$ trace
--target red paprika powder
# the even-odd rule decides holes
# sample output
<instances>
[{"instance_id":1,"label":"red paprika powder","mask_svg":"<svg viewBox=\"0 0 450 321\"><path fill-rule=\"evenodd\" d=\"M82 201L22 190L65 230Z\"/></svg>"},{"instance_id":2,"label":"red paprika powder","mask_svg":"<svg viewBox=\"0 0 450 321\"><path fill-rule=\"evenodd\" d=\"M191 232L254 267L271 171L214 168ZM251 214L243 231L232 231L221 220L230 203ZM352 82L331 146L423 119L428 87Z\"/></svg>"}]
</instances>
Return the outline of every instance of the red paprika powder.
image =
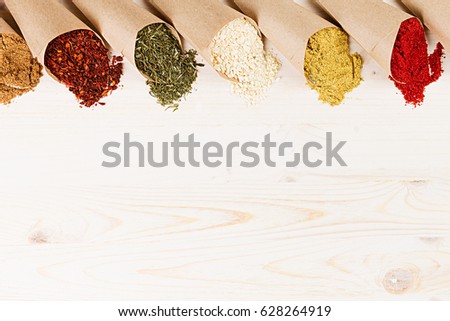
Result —
<instances>
[{"instance_id":1,"label":"red paprika powder","mask_svg":"<svg viewBox=\"0 0 450 321\"><path fill-rule=\"evenodd\" d=\"M391 67L392 76L389 78L394 81L396 86L403 94L407 104L413 105L416 107L420 105L424 102L425 94L425 88L432 83L438 80L443 73L442 64L444 53L442 44L438 43L436 48L433 54L428 55L428 46L424 29L420 21L416 18L412 18L403 22L401 26L397 37L392 56Z\"/></svg>"},{"instance_id":2,"label":"red paprika powder","mask_svg":"<svg viewBox=\"0 0 450 321\"><path fill-rule=\"evenodd\" d=\"M95 33L89 30L75 30L55 38L48 46L45 55L45 65L54 76L68 87L71 92L75 94L81 105L88 107L94 106L98 103L102 105L99 101L118 88L123 70L122 57L118 56L114 56L110 62L107 49L99 38Z\"/></svg>"}]
</instances>

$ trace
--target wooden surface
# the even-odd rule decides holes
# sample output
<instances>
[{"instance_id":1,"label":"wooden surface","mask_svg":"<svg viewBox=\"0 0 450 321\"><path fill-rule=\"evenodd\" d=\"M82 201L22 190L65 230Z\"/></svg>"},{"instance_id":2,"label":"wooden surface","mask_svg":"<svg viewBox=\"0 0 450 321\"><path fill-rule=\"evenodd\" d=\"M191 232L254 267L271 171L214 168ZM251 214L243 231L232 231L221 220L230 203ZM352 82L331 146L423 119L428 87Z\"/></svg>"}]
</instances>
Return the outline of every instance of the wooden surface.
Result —
<instances>
[{"instance_id":1,"label":"wooden surface","mask_svg":"<svg viewBox=\"0 0 450 321\"><path fill-rule=\"evenodd\" d=\"M0 108L0 299L148 299L301 300L305 299L450 300L450 139L449 72L440 82L429 87L425 105L415 110L405 106L393 85L368 56L361 51L366 61L363 84L349 96L345 104L333 109L317 102L317 95L305 87L295 70L286 63L277 82L262 105L249 108L238 98L231 95L227 84L208 67L202 69L196 91L178 113L166 112L156 105L139 75L128 63L122 88L107 99L107 107L80 110L70 93L46 75L37 91L18 99L12 106ZM126 131L141 142L171 140L175 134L194 134L202 142L216 140L222 142L260 140L269 132L278 142L293 141L299 144L324 138L327 131L332 131L337 139L349 141L343 152L349 168L292 169L259 167L255 169L181 169L173 167L165 169L105 169L101 167L103 143L120 139Z\"/></svg>"}]
</instances>

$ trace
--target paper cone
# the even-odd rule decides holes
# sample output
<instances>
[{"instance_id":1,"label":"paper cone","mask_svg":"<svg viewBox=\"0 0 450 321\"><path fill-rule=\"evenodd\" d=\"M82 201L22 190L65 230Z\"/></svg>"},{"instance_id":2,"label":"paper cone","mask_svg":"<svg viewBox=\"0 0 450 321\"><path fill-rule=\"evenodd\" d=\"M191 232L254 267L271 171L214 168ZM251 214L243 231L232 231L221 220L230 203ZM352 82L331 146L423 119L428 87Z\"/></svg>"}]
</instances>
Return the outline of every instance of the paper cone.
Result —
<instances>
[{"instance_id":1,"label":"paper cone","mask_svg":"<svg viewBox=\"0 0 450 321\"><path fill-rule=\"evenodd\" d=\"M144 28L152 24L164 22L181 44L180 37L174 28L148 11L140 7L131 0L73 0L73 2L92 23L95 27L105 38L113 48L121 52L129 61L135 65L135 46L138 33Z\"/></svg>"},{"instance_id":2,"label":"paper cone","mask_svg":"<svg viewBox=\"0 0 450 321\"><path fill-rule=\"evenodd\" d=\"M415 14L422 19L424 23L437 37L443 44L446 49L450 51L450 4L448 0L402 0L403 3Z\"/></svg>"},{"instance_id":3,"label":"paper cone","mask_svg":"<svg viewBox=\"0 0 450 321\"><path fill-rule=\"evenodd\" d=\"M0 18L0 34L13 34L18 35L18 33L11 27L9 25L3 18Z\"/></svg>"},{"instance_id":4,"label":"paper cone","mask_svg":"<svg viewBox=\"0 0 450 321\"><path fill-rule=\"evenodd\" d=\"M65 33L75 30L83 29L92 30L82 22L57 0L5 0L5 3L22 31L23 35L33 54L43 63L45 51L48 45L52 40Z\"/></svg>"},{"instance_id":5,"label":"paper cone","mask_svg":"<svg viewBox=\"0 0 450 321\"><path fill-rule=\"evenodd\" d=\"M171 21L174 26L183 37L187 39L202 57L211 64L210 46L215 36L230 22L240 18L244 18L251 22L259 31L257 25L253 20L239 12L217 0L197 0L193 1L179 0L148 0L151 4Z\"/></svg>"},{"instance_id":6,"label":"paper cone","mask_svg":"<svg viewBox=\"0 0 450 321\"><path fill-rule=\"evenodd\" d=\"M295 67L304 78L304 61L307 47L310 37L322 29L335 26L326 20L290 0L280 0L276 1L270 0L235 0L235 2L244 13L254 19L263 33Z\"/></svg>"},{"instance_id":7,"label":"paper cone","mask_svg":"<svg viewBox=\"0 0 450 321\"><path fill-rule=\"evenodd\" d=\"M353 38L367 51L388 74L391 74L391 60L393 50L401 24L406 20L413 17L401 10L387 4L380 0L316 0L322 7L332 15Z\"/></svg>"}]
</instances>

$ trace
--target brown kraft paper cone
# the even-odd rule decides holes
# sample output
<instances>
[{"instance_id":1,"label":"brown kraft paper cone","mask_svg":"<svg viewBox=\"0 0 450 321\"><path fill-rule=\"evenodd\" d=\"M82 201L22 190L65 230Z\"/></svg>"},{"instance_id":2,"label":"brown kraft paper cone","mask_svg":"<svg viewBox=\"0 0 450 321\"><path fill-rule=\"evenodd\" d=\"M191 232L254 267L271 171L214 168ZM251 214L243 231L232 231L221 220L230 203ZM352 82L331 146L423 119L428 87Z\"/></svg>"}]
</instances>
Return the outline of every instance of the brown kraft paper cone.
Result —
<instances>
[{"instance_id":1,"label":"brown kraft paper cone","mask_svg":"<svg viewBox=\"0 0 450 321\"><path fill-rule=\"evenodd\" d=\"M437 37L443 44L446 49L450 51L450 2L447 0L402 0L403 3L415 14L422 19L424 23Z\"/></svg>"},{"instance_id":2,"label":"brown kraft paper cone","mask_svg":"<svg viewBox=\"0 0 450 321\"><path fill-rule=\"evenodd\" d=\"M254 20L233 9L217 0L158 0L148 0L154 7L169 19L181 35L188 40L198 53L207 61L211 64L210 46L215 36L229 23L240 18L245 18L255 26L259 30ZM226 75L221 74L222 77L229 79Z\"/></svg>"},{"instance_id":3,"label":"brown kraft paper cone","mask_svg":"<svg viewBox=\"0 0 450 321\"><path fill-rule=\"evenodd\" d=\"M10 26L3 18L0 18L0 34L13 34L18 35L18 33L11 27Z\"/></svg>"},{"instance_id":4,"label":"brown kraft paper cone","mask_svg":"<svg viewBox=\"0 0 450 321\"><path fill-rule=\"evenodd\" d=\"M390 76L391 74L391 63L392 53L401 24L412 16L392 6L385 3L381 0L315 0L342 25L342 26L377 62Z\"/></svg>"},{"instance_id":5,"label":"brown kraft paper cone","mask_svg":"<svg viewBox=\"0 0 450 321\"><path fill-rule=\"evenodd\" d=\"M73 2L92 23L95 27L105 38L114 49L120 51L135 66L135 46L138 33L144 28L152 24L158 23L162 23L166 24L181 44L180 37L174 28L148 11L140 7L131 0L73 0Z\"/></svg>"},{"instance_id":6,"label":"brown kraft paper cone","mask_svg":"<svg viewBox=\"0 0 450 321\"><path fill-rule=\"evenodd\" d=\"M22 31L23 35L33 54L43 63L45 51L49 43L54 39L61 35L74 30L79 30L81 29L92 30L82 22L57 0L5 0L5 3Z\"/></svg>"},{"instance_id":7,"label":"brown kraft paper cone","mask_svg":"<svg viewBox=\"0 0 450 321\"><path fill-rule=\"evenodd\" d=\"M304 61L309 38L322 29L336 26L324 19L290 0L280 0L276 1L270 0L233 0L243 12L255 20L258 24L261 31L280 51L295 67L304 78Z\"/></svg>"}]
</instances>

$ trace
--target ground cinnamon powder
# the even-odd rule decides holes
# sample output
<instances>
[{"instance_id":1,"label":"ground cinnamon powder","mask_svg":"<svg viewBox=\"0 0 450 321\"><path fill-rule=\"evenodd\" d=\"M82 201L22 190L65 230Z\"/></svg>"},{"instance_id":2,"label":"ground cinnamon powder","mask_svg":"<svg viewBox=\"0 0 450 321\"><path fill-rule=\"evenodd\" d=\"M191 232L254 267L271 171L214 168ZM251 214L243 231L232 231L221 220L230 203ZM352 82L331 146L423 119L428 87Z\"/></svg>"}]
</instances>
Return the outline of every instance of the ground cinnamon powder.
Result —
<instances>
[{"instance_id":1,"label":"ground cinnamon powder","mask_svg":"<svg viewBox=\"0 0 450 321\"><path fill-rule=\"evenodd\" d=\"M29 48L23 38L15 34L0 34L0 104L9 104L13 99L26 93L32 90L37 86L42 75L42 67L33 56Z\"/></svg>"},{"instance_id":2,"label":"ground cinnamon powder","mask_svg":"<svg viewBox=\"0 0 450 321\"><path fill-rule=\"evenodd\" d=\"M401 26L397 37L392 56L391 67L392 76L390 78L394 81L396 86L402 93L407 104L410 104L416 107L420 105L424 102L426 87L440 78L443 72L442 65L442 61L444 53L442 44L438 43L433 54L428 55L428 46L423 26L417 18L412 18L403 22Z\"/></svg>"}]
</instances>

